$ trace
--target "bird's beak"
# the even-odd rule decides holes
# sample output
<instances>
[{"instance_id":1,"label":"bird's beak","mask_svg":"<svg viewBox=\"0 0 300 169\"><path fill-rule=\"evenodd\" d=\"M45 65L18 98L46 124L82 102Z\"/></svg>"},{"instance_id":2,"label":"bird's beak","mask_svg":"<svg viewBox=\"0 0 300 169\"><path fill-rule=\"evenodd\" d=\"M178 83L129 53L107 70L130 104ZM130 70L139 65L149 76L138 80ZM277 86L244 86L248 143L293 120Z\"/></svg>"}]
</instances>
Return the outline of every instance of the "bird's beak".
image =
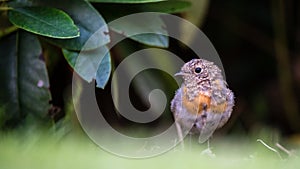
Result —
<instances>
[{"instance_id":1,"label":"bird's beak","mask_svg":"<svg viewBox=\"0 0 300 169\"><path fill-rule=\"evenodd\" d=\"M177 73L173 76L181 76L186 75L186 73L180 72Z\"/></svg>"}]
</instances>

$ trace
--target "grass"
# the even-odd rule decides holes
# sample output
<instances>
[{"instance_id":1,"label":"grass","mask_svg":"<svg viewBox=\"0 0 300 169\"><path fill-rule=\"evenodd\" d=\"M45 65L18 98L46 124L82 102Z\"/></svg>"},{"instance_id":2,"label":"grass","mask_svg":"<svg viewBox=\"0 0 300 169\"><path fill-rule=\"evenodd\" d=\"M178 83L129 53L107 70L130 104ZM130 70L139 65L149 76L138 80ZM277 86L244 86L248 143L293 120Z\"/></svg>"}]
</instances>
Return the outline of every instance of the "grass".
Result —
<instances>
[{"instance_id":1,"label":"grass","mask_svg":"<svg viewBox=\"0 0 300 169\"><path fill-rule=\"evenodd\" d=\"M119 157L103 150L97 146L84 136L75 134L65 137L60 137L46 133L42 134L38 133L32 134L0 134L0 169L17 169L21 168L42 169L58 169L63 168L82 169L103 168L108 169L112 168L116 169L155 168L170 168L174 169L191 168L212 169L216 168L229 169L242 169L269 168L276 169L282 168L286 169L300 167L300 159L296 156L289 157L285 156L284 159L280 159L277 154L271 151L262 144L255 141L243 141L237 138L233 139L220 139L211 143L212 149L216 155L215 159L201 154L201 152L206 146L193 143L189 143L186 140L185 151L178 146L168 152L155 157L143 159L132 159ZM117 140L114 144L118 144Z\"/></svg>"}]
</instances>

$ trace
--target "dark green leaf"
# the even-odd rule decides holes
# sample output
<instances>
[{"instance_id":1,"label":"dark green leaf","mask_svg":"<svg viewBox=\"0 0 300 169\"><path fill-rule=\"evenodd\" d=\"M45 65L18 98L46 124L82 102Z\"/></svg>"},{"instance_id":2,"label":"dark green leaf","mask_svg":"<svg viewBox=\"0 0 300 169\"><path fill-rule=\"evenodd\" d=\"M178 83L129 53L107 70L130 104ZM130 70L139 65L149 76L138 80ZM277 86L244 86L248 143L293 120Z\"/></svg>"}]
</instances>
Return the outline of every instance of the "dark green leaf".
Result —
<instances>
[{"instance_id":1,"label":"dark green leaf","mask_svg":"<svg viewBox=\"0 0 300 169\"><path fill-rule=\"evenodd\" d=\"M170 1L170 0L169 1L165 1L154 3L144 4L140 4L141 7L139 8L143 11L155 12L170 13L177 13L185 11L191 6L191 3L186 1L174 0Z\"/></svg>"},{"instance_id":2,"label":"dark green leaf","mask_svg":"<svg viewBox=\"0 0 300 169\"><path fill-rule=\"evenodd\" d=\"M149 3L154 2L167 1L165 0L88 0L91 2L107 3Z\"/></svg>"},{"instance_id":3,"label":"dark green leaf","mask_svg":"<svg viewBox=\"0 0 300 169\"><path fill-rule=\"evenodd\" d=\"M168 36L163 35L159 34L140 34L142 35L137 35L130 37L132 39L136 41L147 45L166 48L169 46L169 40Z\"/></svg>"},{"instance_id":4,"label":"dark green leaf","mask_svg":"<svg viewBox=\"0 0 300 169\"><path fill-rule=\"evenodd\" d=\"M48 1L42 0L33 0L34 5L49 6L60 9L64 11L69 14L74 21L76 25L80 31L80 37L75 38L66 40L55 39L51 38L45 39L53 44L66 49L79 51L84 47L84 50L89 50L98 48L110 42L110 38L108 34L109 31L104 20L100 14L94 8L89 2L81 0L63 0L65 1L55 0ZM88 45L84 46L89 38L90 40ZM94 38L90 39L90 37L96 32Z\"/></svg>"},{"instance_id":5,"label":"dark green leaf","mask_svg":"<svg viewBox=\"0 0 300 169\"><path fill-rule=\"evenodd\" d=\"M166 27L164 23L158 14L150 14L144 13L146 14L137 15L118 19L109 23L109 27L113 30L130 38L141 43L148 45L162 47L168 47L169 41L167 34L168 36L168 34L165 28Z\"/></svg>"},{"instance_id":6,"label":"dark green leaf","mask_svg":"<svg viewBox=\"0 0 300 169\"><path fill-rule=\"evenodd\" d=\"M96 79L97 87L104 89L104 88L108 81L110 76L111 70L111 60L110 55L108 52L104 57L99 66L98 71L97 69Z\"/></svg>"},{"instance_id":7,"label":"dark green leaf","mask_svg":"<svg viewBox=\"0 0 300 169\"><path fill-rule=\"evenodd\" d=\"M137 20L126 20L122 19L109 24L111 29L143 44L161 47L168 47L168 41L167 32L165 29L165 25L159 16L160 15L154 16L149 14L142 18L137 18ZM185 1L179 1L176 0L172 1L165 1L152 3L142 4L95 4L96 8L105 16L108 21L113 21L120 18L131 14L143 12L156 12L171 13L180 12L186 10L190 5L190 3ZM138 33L144 33L139 35L134 35ZM153 32L148 34L144 32ZM112 11L119 11L117 12L110 12Z\"/></svg>"},{"instance_id":8,"label":"dark green leaf","mask_svg":"<svg viewBox=\"0 0 300 169\"><path fill-rule=\"evenodd\" d=\"M60 10L54 8L42 7L24 7L22 8L16 8L9 11L8 15L10 21L18 27L33 33L49 37L56 38L64 39L78 37L79 35L79 29L75 26L73 21L67 14Z\"/></svg>"},{"instance_id":9,"label":"dark green leaf","mask_svg":"<svg viewBox=\"0 0 300 169\"><path fill-rule=\"evenodd\" d=\"M17 35L14 34L7 36L2 39L0 39L0 51L1 49L0 56L0 77L1 81L0 86L0 94L1 92L0 99L1 110L0 121L0 127L4 127L5 123L9 123L15 121L20 120L22 116L21 115L18 97L18 84L17 77L18 73L17 66L16 45L16 36Z\"/></svg>"},{"instance_id":10,"label":"dark green leaf","mask_svg":"<svg viewBox=\"0 0 300 169\"><path fill-rule=\"evenodd\" d=\"M104 58L104 62L105 60L105 56L110 57L110 55L107 46L103 46L101 47L93 50L77 52L63 49L63 53L67 61L70 65L82 78L88 82L90 82L94 79L96 79L97 71L100 65Z\"/></svg>"},{"instance_id":11,"label":"dark green leaf","mask_svg":"<svg viewBox=\"0 0 300 169\"><path fill-rule=\"evenodd\" d=\"M76 61L78 57L79 53L80 52L67 50L66 49L62 49L63 54L69 65L74 69L75 67Z\"/></svg>"},{"instance_id":12,"label":"dark green leaf","mask_svg":"<svg viewBox=\"0 0 300 169\"><path fill-rule=\"evenodd\" d=\"M51 98L49 91L49 83L45 63L41 59L41 48L39 42L35 36L25 32L20 32L18 35L12 34L0 40L0 77L1 81L0 86L0 104L3 110L0 121L1 127L4 125L11 125L17 122L25 117L30 118L47 119L46 115L50 107L49 102Z\"/></svg>"},{"instance_id":13,"label":"dark green leaf","mask_svg":"<svg viewBox=\"0 0 300 169\"><path fill-rule=\"evenodd\" d=\"M97 4L97 3L94 5L101 13L105 18L107 21L111 21L130 14L144 12L151 12L172 13L176 13L185 11L191 6L191 2L177 0L174 0L170 1L165 1L149 3L141 4L117 4L109 3L111 4L102 3ZM117 12L112 12L112 11L116 11Z\"/></svg>"}]
</instances>

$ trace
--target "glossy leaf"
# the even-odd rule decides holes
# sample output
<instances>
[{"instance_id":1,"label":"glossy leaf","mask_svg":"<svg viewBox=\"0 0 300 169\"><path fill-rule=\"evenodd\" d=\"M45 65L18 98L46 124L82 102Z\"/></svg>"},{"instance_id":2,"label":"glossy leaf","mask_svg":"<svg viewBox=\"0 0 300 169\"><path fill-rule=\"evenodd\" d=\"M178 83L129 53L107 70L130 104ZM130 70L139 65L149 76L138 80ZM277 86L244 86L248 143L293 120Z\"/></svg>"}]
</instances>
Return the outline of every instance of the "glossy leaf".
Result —
<instances>
[{"instance_id":1,"label":"glossy leaf","mask_svg":"<svg viewBox=\"0 0 300 169\"><path fill-rule=\"evenodd\" d=\"M104 57L99 66L97 71L96 78L97 87L100 88L104 89L104 88L108 81L111 73L111 58L109 53L107 53Z\"/></svg>"},{"instance_id":2,"label":"glossy leaf","mask_svg":"<svg viewBox=\"0 0 300 169\"><path fill-rule=\"evenodd\" d=\"M169 43L168 34L166 28L165 30L165 25L159 15L155 14L141 14L143 15L139 15L127 17L122 18L109 23L109 27L113 30L130 38L141 43L148 45L160 47L168 47Z\"/></svg>"},{"instance_id":3,"label":"glossy leaf","mask_svg":"<svg viewBox=\"0 0 300 169\"><path fill-rule=\"evenodd\" d=\"M145 15L145 17L134 20L118 22L111 23L111 21L118 19L131 14L143 12L152 12L173 13L180 12L186 10L191 4L185 1L179 1L176 0L172 1L165 1L152 3L142 4L95 4L96 8L104 15L109 22L109 25L111 29L143 44L161 47L168 47L168 37L163 35L167 35L165 28L165 25L159 16L159 15L155 16L151 15ZM155 34L144 34L133 36L132 35L140 32L155 32ZM112 11L119 11L117 12L110 12Z\"/></svg>"},{"instance_id":4,"label":"glossy leaf","mask_svg":"<svg viewBox=\"0 0 300 169\"><path fill-rule=\"evenodd\" d=\"M89 2L81 0L66 0L62 1L56 0L47 1L41 0L34 0L34 5L46 6L50 6L55 8L59 8L69 14L74 21L76 26L80 29L80 37L64 40L49 38L45 39L53 44L66 49L73 50L90 50L98 48L110 42L110 38L108 34L109 31L105 21L99 13L94 8ZM89 44L85 46L84 45L87 41L89 39ZM96 35L90 39L93 34Z\"/></svg>"},{"instance_id":5,"label":"glossy leaf","mask_svg":"<svg viewBox=\"0 0 300 169\"><path fill-rule=\"evenodd\" d=\"M117 4L109 3L111 4L101 3L97 3L93 5L101 12L101 14L106 17L104 18L108 21L111 21L130 14L144 12L151 12L172 13L177 13L182 12L188 10L191 5L191 3L186 1L174 0L170 1L165 1L149 3L139 4ZM111 12L113 11L118 11L116 12Z\"/></svg>"},{"instance_id":6,"label":"glossy leaf","mask_svg":"<svg viewBox=\"0 0 300 169\"><path fill-rule=\"evenodd\" d=\"M138 9L144 11L149 12L154 12L171 13L177 13L185 11L191 6L191 3L186 1L176 0L170 0L166 1L163 1L154 3L140 4L136 4L136 8L140 8Z\"/></svg>"},{"instance_id":7,"label":"glossy leaf","mask_svg":"<svg viewBox=\"0 0 300 169\"><path fill-rule=\"evenodd\" d=\"M0 76L1 80L0 87L0 105L3 105L2 109L4 114L0 115L0 124L2 128L5 125L11 126L20 120L36 118L42 120L48 119L47 114L50 107L49 102L51 98L49 91L49 82L45 64L43 60L41 60L41 48L37 38L33 35L25 32L21 32L18 34L12 34L0 40Z\"/></svg>"},{"instance_id":8,"label":"glossy leaf","mask_svg":"<svg viewBox=\"0 0 300 169\"><path fill-rule=\"evenodd\" d=\"M70 66L74 69L75 67L76 61L78 57L79 53L80 52L67 50L66 49L62 49L62 52L66 60Z\"/></svg>"},{"instance_id":9,"label":"glossy leaf","mask_svg":"<svg viewBox=\"0 0 300 169\"><path fill-rule=\"evenodd\" d=\"M63 49L62 51L63 51L64 56L69 64L81 77L82 78L88 82L90 82L94 79L96 79L97 83L97 87L99 87L104 88L104 87L107 82L108 81L111 69L111 64L110 55L107 46L103 46L94 50L77 52Z\"/></svg>"},{"instance_id":10,"label":"glossy leaf","mask_svg":"<svg viewBox=\"0 0 300 169\"><path fill-rule=\"evenodd\" d=\"M167 1L165 0L89 0L89 2L93 2L106 3L147 3L156 2Z\"/></svg>"},{"instance_id":11,"label":"glossy leaf","mask_svg":"<svg viewBox=\"0 0 300 169\"><path fill-rule=\"evenodd\" d=\"M60 10L54 8L42 7L24 7L22 8L15 8L9 11L8 15L11 22L18 27L33 33L49 37L56 38L64 39L78 37L79 35L79 30L74 24L73 20L64 12Z\"/></svg>"}]
</instances>

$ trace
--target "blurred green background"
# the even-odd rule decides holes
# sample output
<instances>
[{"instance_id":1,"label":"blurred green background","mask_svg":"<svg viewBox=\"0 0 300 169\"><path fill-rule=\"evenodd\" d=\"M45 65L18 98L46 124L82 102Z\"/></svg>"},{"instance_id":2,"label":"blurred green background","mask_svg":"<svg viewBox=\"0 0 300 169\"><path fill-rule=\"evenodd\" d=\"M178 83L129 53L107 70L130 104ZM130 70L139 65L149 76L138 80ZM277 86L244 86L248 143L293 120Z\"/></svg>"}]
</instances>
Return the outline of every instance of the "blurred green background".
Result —
<instances>
[{"instance_id":1,"label":"blurred green background","mask_svg":"<svg viewBox=\"0 0 300 169\"><path fill-rule=\"evenodd\" d=\"M175 150L155 158L144 160L130 160L115 156L105 151L101 150L89 140L82 130L75 113L72 98L71 87L73 70L68 64L59 48L47 43L42 44L43 48L47 48L45 53L50 83L50 90L52 97L52 108L48 115L52 119L51 123L43 126L31 124L27 126L2 129L0 139L0 168L64 168L68 167L77 168L110 168L114 165L119 168L137 168L150 166L180 168L202 167L223 168L252 168L256 167L293 168L299 165L298 158L300 142L300 15L299 7L300 2L296 0L245 1L235 0L188 0L192 2L192 6L183 11L174 14L186 19L199 27L210 40L218 52L224 66L227 83L234 93L236 98L232 116L226 125L215 133L212 142L212 146L217 155L217 159L212 159L199 155L204 145L198 145L195 137L185 139L189 142L187 151ZM99 107L105 118L115 129L124 134L136 137L146 137L155 135L163 131L173 123L173 118L168 105L161 117L151 123L143 124L134 123L124 118L115 110L111 95L111 77L104 89L95 88ZM153 89L160 88L165 92L169 104L178 86L173 76L158 70L145 70L137 75L132 82L129 92L132 104L140 111L149 109L148 93ZM113 72L125 57L136 51L150 47L127 38L111 49L112 68ZM168 50L186 61L197 57L187 46L170 37ZM106 9L111 5L113 9L130 9L130 5L118 4L94 4L95 8L100 11ZM178 30L187 41L194 42L193 33L178 24ZM289 160L282 161L277 154L255 140L262 139L270 146L276 148L282 157ZM168 60L149 60L172 68ZM288 153L275 144L279 143L289 150ZM111 38L123 35L111 33ZM145 8L141 11L152 11ZM104 20L110 20L103 15Z\"/></svg>"}]
</instances>

